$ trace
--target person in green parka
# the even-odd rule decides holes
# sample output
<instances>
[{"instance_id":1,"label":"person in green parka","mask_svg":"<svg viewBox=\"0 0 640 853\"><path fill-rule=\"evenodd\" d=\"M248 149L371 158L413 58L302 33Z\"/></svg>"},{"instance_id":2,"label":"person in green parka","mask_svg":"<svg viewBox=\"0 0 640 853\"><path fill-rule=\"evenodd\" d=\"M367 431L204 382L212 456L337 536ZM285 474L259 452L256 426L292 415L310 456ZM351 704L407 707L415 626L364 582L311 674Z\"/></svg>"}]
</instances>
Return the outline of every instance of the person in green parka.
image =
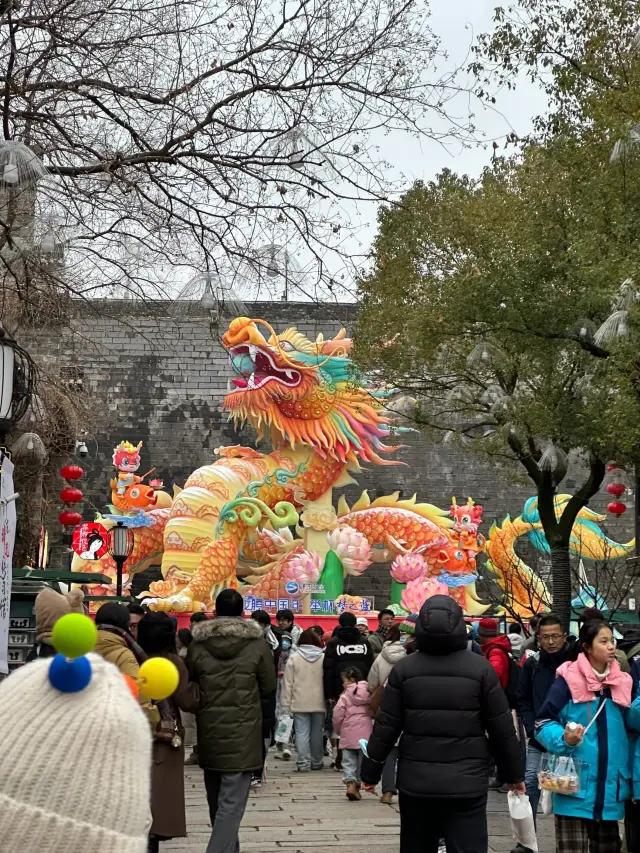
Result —
<instances>
[{"instance_id":1,"label":"person in green parka","mask_svg":"<svg viewBox=\"0 0 640 853\"><path fill-rule=\"evenodd\" d=\"M272 703L276 687L276 677L272 653L257 622L243 619L243 598L236 590L225 589L216 598L216 618L192 626L193 641L187 652L186 662L191 680L199 684L200 700L196 715L199 763L203 770L212 827L212 835L206 853L234 853L238 848L238 832L246 806L250 788L252 773L260 770L263 762L262 727L263 711Z\"/></svg>"}]
</instances>

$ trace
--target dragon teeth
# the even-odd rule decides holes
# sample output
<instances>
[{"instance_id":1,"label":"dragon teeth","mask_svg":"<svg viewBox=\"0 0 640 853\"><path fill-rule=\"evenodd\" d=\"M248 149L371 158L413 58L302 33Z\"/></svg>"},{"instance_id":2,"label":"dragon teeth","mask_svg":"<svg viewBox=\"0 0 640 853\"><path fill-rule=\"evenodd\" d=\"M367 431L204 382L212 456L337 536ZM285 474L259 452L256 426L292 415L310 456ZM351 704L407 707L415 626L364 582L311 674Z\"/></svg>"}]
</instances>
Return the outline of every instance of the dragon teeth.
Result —
<instances>
[{"instance_id":1,"label":"dragon teeth","mask_svg":"<svg viewBox=\"0 0 640 853\"><path fill-rule=\"evenodd\" d=\"M293 372L292 370L285 370L285 375L288 379L293 380L294 377Z\"/></svg>"},{"instance_id":2,"label":"dragon teeth","mask_svg":"<svg viewBox=\"0 0 640 853\"><path fill-rule=\"evenodd\" d=\"M256 374L252 373L248 381L248 388L254 388L255 386L255 375Z\"/></svg>"}]
</instances>

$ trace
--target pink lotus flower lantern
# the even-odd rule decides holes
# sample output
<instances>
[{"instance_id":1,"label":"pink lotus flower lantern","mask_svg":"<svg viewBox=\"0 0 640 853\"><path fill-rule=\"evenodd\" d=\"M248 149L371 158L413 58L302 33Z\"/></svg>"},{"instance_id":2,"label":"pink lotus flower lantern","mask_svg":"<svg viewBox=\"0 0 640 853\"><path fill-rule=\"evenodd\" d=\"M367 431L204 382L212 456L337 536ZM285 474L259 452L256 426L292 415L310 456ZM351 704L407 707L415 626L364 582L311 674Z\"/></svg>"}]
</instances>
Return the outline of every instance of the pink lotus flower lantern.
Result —
<instances>
[{"instance_id":1,"label":"pink lotus flower lantern","mask_svg":"<svg viewBox=\"0 0 640 853\"><path fill-rule=\"evenodd\" d=\"M401 604L404 609L410 613L418 613L423 603L428 599L435 595L448 595L448 590L447 585L432 578L419 578L409 582L404 590L402 594Z\"/></svg>"},{"instance_id":2,"label":"pink lotus flower lantern","mask_svg":"<svg viewBox=\"0 0 640 853\"><path fill-rule=\"evenodd\" d=\"M405 584L427 575L428 566L422 554L418 553L405 553L397 556L394 560L391 567L391 576L396 582Z\"/></svg>"},{"instance_id":3,"label":"pink lotus flower lantern","mask_svg":"<svg viewBox=\"0 0 640 853\"><path fill-rule=\"evenodd\" d=\"M360 532L348 527L339 527L330 532L327 537L329 546L338 556L347 574L354 575L361 575L372 562L372 554L370 546L365 536Z\"/></svg>"},{"instance_id":4,"label":"pink lotus flower lantern","mask_svg":"<svg viewBox=\"0 0 640 853\"><path fill-rule=\"evenodd\" d=\"M324 566L324 557L316 552L302 551L292 555L283 568L281 576L281 585L294 580L298 585L298 592L294 597L303 595L303 588L305 584L311 584L316 583L321 573Z\"/></svg>"}]
</instances>

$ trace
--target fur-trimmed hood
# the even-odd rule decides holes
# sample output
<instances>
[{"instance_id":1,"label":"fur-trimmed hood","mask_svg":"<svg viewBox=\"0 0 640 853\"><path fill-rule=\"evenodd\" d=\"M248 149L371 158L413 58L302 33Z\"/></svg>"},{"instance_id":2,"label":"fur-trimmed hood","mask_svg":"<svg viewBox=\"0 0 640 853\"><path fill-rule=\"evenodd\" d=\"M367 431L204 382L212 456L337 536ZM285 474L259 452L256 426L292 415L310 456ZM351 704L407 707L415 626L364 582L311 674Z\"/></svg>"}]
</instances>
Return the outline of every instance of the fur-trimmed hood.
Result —
<instances>
[{"instance_id":1,"label":"fur-trimmed hood","mask_svg":"<svg viewBox=\"0 0 640 853\"><path fill-rule=\"evenodd\" d=\"M215 617L210 620L196 623L192 630L193 640L203 645L210 654L217 658L228 659L236 656L246 643L264 639L264 635L261 627L256 621L239 617Z\"/></svg>"}]
</instances>

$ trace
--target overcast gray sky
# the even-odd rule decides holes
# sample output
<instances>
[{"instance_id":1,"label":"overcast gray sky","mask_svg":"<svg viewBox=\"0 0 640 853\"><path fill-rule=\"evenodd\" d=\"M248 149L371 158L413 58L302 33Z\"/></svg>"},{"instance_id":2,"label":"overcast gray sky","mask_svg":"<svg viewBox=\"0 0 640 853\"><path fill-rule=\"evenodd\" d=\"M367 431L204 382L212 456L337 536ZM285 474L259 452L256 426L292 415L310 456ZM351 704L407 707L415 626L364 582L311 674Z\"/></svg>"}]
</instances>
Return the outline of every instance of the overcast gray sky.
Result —
<instances>
[{"instance_id":1,"label":"overcast gray sky","mask_svg":"<svg viewBox=\"0 0 640 853\"><path fill-rule=\"evenodd\" d=\"M467 117L471 102L479 143L468 147L456 142L445 144L402 132L374 135L370 138L370 145L378 147L378 157L390 163L388 174L400 189L406 189L417 179L428 180L434 178L445 167L457 172L476 175L492 160L492 141L497 140L502 153L507 134L513 131L522 137L531 130L533 117L545 111L546 102L542 91L523 78L515 91L504 90L496 93L497 103L491 109L465 94L458 95L456 100L447 104L447 113L463 120ZM449 56L439 61L441 72L466 66L471 58L470 49L478 35L493 28L493 14L496 0L430 0L431 10L430 27L441 40L441 48ZM373 202L339 203L346 216L356 228L356 232L345 238L342 249L356 266L362 267L376 232L377 204ZM341 280L346 290L338 298L353 299L353 270L346 272ZM434 132L446 132L448 122L434 125ZM459 77L460 86L472 86L472 79ZM338 269L329 261L329 268Z\"/></svg>"},{"instance_id":2,"label":"overcast gray sky","mask_svg":"<svg viewBox=\"0 0 640 853\"><path fill-rule=\"evenodd\" d=\"M473 104L477 128L487 139L487 148L477 147L466 149L459 145L451 145L445 150L441 145L399 134L393 140L393 148L384 148L385 154L410 180L432 177L446 166L456 171L477 174L490 159L492 154L491 143L495 138L502 147L507 133L513 131L523 136L531 129L531 118L545 110L545 100L541 91L526 80L522 80L515 92L505 90L497 95L498 101L493 110L482 107L476 100ZM497 0L431 0L431 28L441 40L442 49L448 53L449 59L440 63L445 67L452 68L467 64L470 46L478 35L493 28L492 17ZM467 101L460 95L456 110L452 103L449 110L461 116L466 115Z\"/></svg>"},{"instance_id":3,"label":"overcast gray sky","mask_svg":"<svg viewBox=\"0 0 640 853\"><path fill-rule=\"evenodd\" d=\"M543 92L524 78L515 91L505 90L496 93L497 103L490 108L468 94L476 81L462 73L455 82L463 91L446 105L447 114L463 123L468 120L469 110L473 111L477 143L466 145L452 141L444 144L424 136L419 137L406 132L373 132L367 139L373 161L386 161L385 177L392 182L398 195L418 179L431 180L444 168L477 176L492 159L492 141L497 141L502 154L507 134L515 132L521 137L530 133L533 117L545 111L546 104ZM286 246L291 259L289 269L289 299L327 298L329 294L325 288L327 272L334 279L333 295L339 299L351 301L355 296L356 271L369 265L368 254L376 232L376 220L379 204L373 201L335 200L327 209L328 219L336 211L339 221L351 226L344 229L334 254L330 249L323 257L325 280L317 285L317 261L305 246L295 244L275 226L271 243ZM492 30L494 9L499 0L429 0L431 11L429 26L440 42L440 48L447 56L438 59L439 72L433 73L433 83L439 76L460 68L466 68L472 57L471 48L480 34ZM284 286L280 278L264 280L251 295L238 285L242 298L279 298ZM439 137L450 129L451 122L437 119L435 114L424 120Z\"/></svg>"}]
</instances>

